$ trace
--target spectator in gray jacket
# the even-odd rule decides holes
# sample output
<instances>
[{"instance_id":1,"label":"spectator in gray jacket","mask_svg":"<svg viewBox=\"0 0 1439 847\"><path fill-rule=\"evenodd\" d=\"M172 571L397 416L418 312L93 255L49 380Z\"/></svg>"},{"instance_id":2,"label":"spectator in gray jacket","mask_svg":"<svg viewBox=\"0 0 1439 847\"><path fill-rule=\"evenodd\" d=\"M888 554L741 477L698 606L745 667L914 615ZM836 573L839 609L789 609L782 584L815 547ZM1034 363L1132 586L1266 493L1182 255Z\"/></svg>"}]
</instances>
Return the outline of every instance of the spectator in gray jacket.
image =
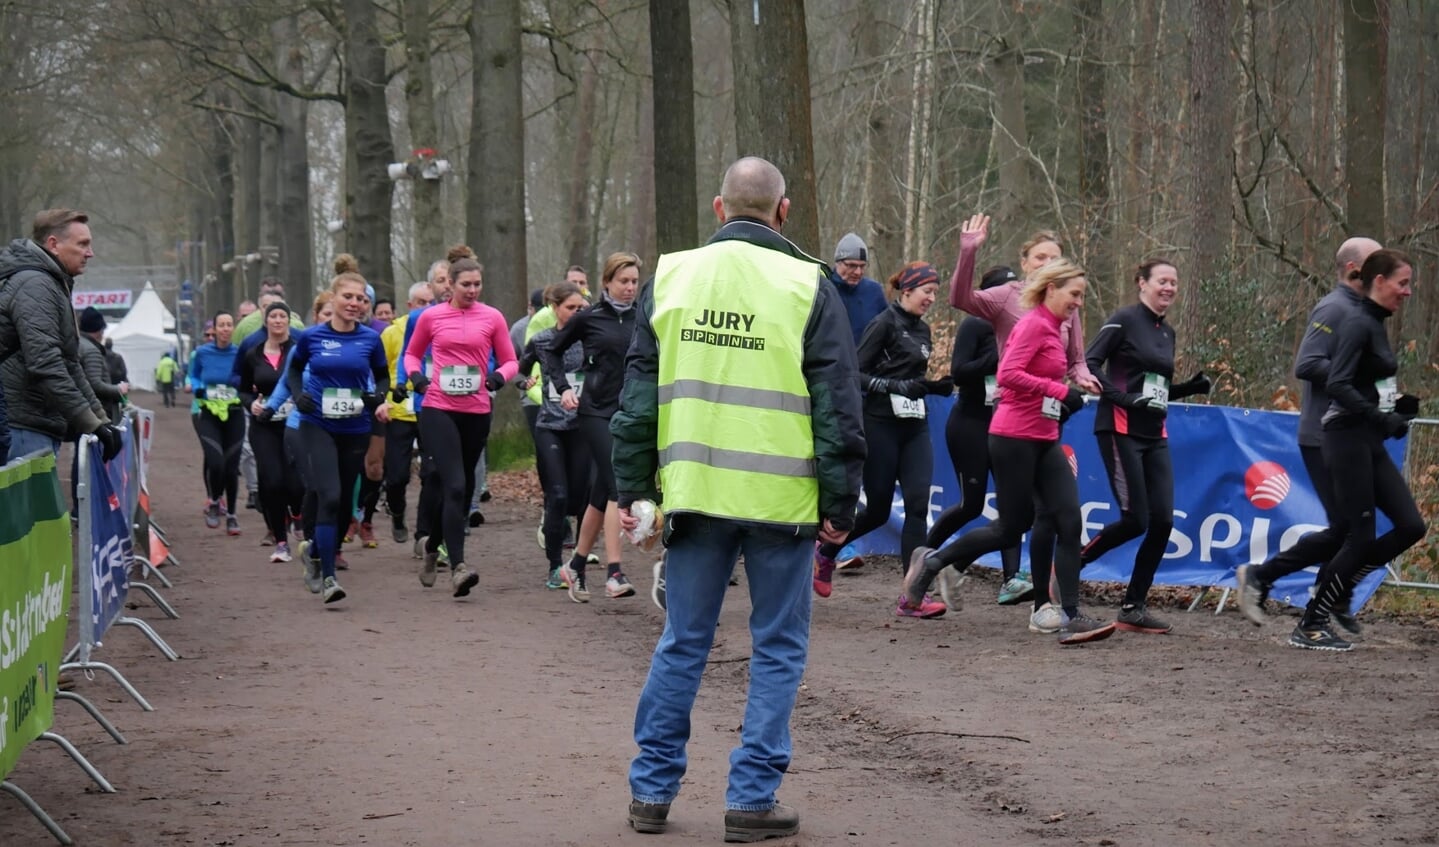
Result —
<instances>
[{"instance_id":1,"label":"spectator in gray jacket","mask_svg":"<svg viewBox=\"0 0 1439 847\"><path fill-rule=\"evenodd\" d=\"M102 342L106 327L104 316L95 307L87 307L82 313L79 320L80 339L79 354L82 367L91 389L99 400L105 413L112 422L119 423L120 411L124 396L129 390L129 383L124 381L114 382L114 372L110 365L109 358Z\"/></svg>"},{"instance_id":2,"label":"spectator in gray jacket","mask_svg":"<svg viewBox=\"0 0 1439 847\"><path fill-rule=\"evenodd\" d=\"M0 252L0 384L5 391L13 454L20 456L46 449L57 452L61 440L87 433L96 435L104 446L107 461L120 451L120 431L110 424L81 367L79 359L79 335L71 302L75 276L82 274L94 251L86 213L61 208L42 212L35 217L31 239L16 239Z\"/></svg>"}]
</instances>

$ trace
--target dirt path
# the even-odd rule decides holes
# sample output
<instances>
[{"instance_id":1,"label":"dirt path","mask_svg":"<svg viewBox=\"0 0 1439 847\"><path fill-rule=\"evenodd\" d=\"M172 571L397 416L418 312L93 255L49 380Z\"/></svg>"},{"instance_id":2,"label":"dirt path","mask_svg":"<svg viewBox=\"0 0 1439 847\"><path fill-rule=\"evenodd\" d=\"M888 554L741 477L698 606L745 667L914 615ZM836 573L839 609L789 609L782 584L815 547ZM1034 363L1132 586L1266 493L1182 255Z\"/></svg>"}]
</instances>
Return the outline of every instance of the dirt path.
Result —
<instances>
[{"instance_id":1,"label":"dirt path","mask_svg":"<svg viewBox=\"0 0 1439 847\"><path fill-rule=\"evenodd\" d=\"M121 791L101 796L53 747L31 747L13 775L83 845L556 845L721 843L724 774L742 712L748 644L745 589L732 589L715 653L695 710L690 770L667 837L639 836L624 825L633 708L663 616L645 597L580 605L544 588L533 505L492 502L471 541L482 582L468 602L418 586L407 545L349 551L348 601L329 609L301 586L298 565L269 565L257 513L242 515L246 534L234 540L202 528L198 447L182 411L161 410L152 489L157 512L184 564L169 595L184 617L166 622L147 604L134 613L150 621L185 658L167 663L134 630L113 633L96 658L119 666L158 710L143 714L104 677L80 683L130 738L117 747L72 704L59 704L56 723ZM1349 845L1434 844L1439 785L1436 629L1375 622L1360 649L1337 657L1288 649L1282 643L1292 618L1258 631L1238 616L1164 610L1178 625L1170 637L1119 635L1104 644L1061 651L1051 638L1027 634L1023 611L994 606L994 582L976 578L966 585L967 609L938 621L900 621L891 615L898 572L880 563L858 576L838 579L834 598L816 602L810 667L795 719L795 764L781 794L803 817L799 844ZM54 843L11 799L0 796L0 846ZM648 590L648 560L636 560L630 573Z\"/></svg>"}]
</instances>

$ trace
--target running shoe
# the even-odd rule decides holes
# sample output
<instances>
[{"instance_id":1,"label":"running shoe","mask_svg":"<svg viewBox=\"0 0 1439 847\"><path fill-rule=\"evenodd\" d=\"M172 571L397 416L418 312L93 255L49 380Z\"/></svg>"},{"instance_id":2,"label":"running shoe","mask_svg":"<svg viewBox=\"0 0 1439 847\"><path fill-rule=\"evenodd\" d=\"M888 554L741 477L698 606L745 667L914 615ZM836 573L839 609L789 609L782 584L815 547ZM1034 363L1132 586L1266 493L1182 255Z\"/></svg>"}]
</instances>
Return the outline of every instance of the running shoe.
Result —
<instances>
[{"instance_id":1,"label":"running shoe","mask_svg":"<svg viewBox=\"0 0 1439 847\"><path fill-rule=\"evenodd\" d=\"M837 563L832 557L824 555L821 551L821 546L817 541L813 558L813 574L812 583L815 594L822 598L831 597L833 585L833 576Z\"/></svg>"},{"instance_id":2,"label":"running shoe","mask_svg":"<svg viewBox=\"0 0 1439 847\"><path fill-rule=\"evenodd\" d=\"M257 491L253 490L249 490L247 495L246 508L250 510L258 510L258 498Z\"/></svg>"},{"instance_id":3,"label":"running shoe","mask_svg":"<svg viewBox=\"0 0 1439 847\"><path fill-rule=\"evenodd\" d=\"M933 548L921 546L913 550L904 575L902 587L903 597L915 597L915 588L922 578L925 568L925 559L934 552ZM923 604L911 602L911 606L917 607Z\"/></svg>"},{"instance_id":4,"label":"running shoe","mask_svg":"<svg viewBox=\"0 0 1439 847\"><path fill-rule=\"evenodd\" d=\"M636 593L634 587L621 571L609 576L606 582L606 593L609 598L616 599L632 596Z\"/></svg>"},{"instance_id":5,"label":"running shoe","mask_svg":"<svg viewBox=\"0 0 1439 847\"><path fill-rule=\"evenodd\" d=\"M486 488L481 491L479 498L479 502L484 503L488 502L492 499L492 495L489 489Z\"/></svg>"},{"instance_id":6,"label":"running shoe","mask_svg":"<svg viewBox=\"0 0 1439 847\"><path fill-rule=\"evenodd\" d=\"M207 506L204 513L205 517L205 523L208 528L215 529L220 526L222 514L220 504L216 501L210 501Z\"/></svg>"},{"instance_id":7,"label":"running shoe","mask_svg":"<svg viewBox=\"0 0 1439 847\"><path fill-rule=\"evenodd\" d=\"M327 604L333 603L345 599L346 593L344 589L340 586L335 577L325 577L323 581L323 602Z\"/></svg>"},{"instance_id":8,"label":"running shoe","mask_svg":"<svg viewBox=\"0 0 1439 847\"><path fill-rule=\"evenodd\" d=\"M241 528L236 517L232 514L226 516L226 531L227 535L232 537L241 535Z\"/></svg>"},{"instance_id":9,"label":"running shoe","mask_svg":"<svg viewBox=\"0 0 1439 847\"><path fill-rule=\"evenodd\" d=\"M417 541L417 548L422 550L423 563L419 572L419 580L422 586L428 588L434 586L437 578L437 572L438 552L423 551L423 547L418 547L422 542Z\"/></svg>"},{"instance_id":10,"label":"running shoe","mask_svg":"<svg viewBox=\"0 0 1439 847\"><path fill-rule=\"evenodd\" d=\"M273 532L267 531L265 535L260 542L260 546L272 546L275 544L275 540Z\"/></svg>"},{"instance_id":11,"label":"running shoe","mask_svg":"<svg viewBox=\"0 0 1439 847\"><path fill-rule=\"evenodd\" d=\"M1141 604L1127 607L1122 607L1116 619L1116 628L1123 631L1151 634L1165 634L1170 632L1172 628L1170 624L1155 617L1149 613L1146 606Z\"/></svg>"},{"instance_id":12,"label":"running shoe","mask_svg":"<svg viewBox=\"0 0 1439 847\"><path fill-rule=\"evenodd\" d=\"M392 537L395 543L400 544L406 543L409 539L409 533L403 521L395 521L392 526Z\"/></svg>"},{"instance_id":13,"label":"running shoe","mask_svg":"<svg viewBox=\"0 0 1439 847\"><path fill-rule=\"evenodd\" d=\"M295 514L288 515L290 531L299 536L303 534L303 520L302 516Z\"/></svg>"},{"instance_id":14,"label":"running shoe","mask_svg":"<svg viewBox=\"0 0 1439 847\"><path fill-rule=\"evenodd\" d=\"M1060 636L1059 641L1060 645L1074 645L1107 639L1114 633L1117 625L1113 622L1103 622L1081 613L1068 619L1059 632Z\"/></svg>"},{"instance_id":15,"label":"running shoe","mask_svg":"<svg viewBox=\"0 0 1439 847\"><path fill-rule=\"evenodd\" d=\"M451 581L453 592L453 596L457 598L467 596L479 581L478 574L470 570L463 562L453 568L451 572Z\"/></svg>"},{"instance_id":16,"label":"running shoe","mask_svg":"<svg viewBox=\"0 0 1439 847\"><path fill-rule=\"evenodd\" d=\"M1263 607L1268 588L1254 573L1254 565L1239 565L1236 571L1236 578L1239 607L1243 614L1256 626L1262 626L1267 621Z\"/></svg>"},{"instance_id":17,"label":"running shoe","mask_svg":"<svg viewBox=\"0 0 1439 847\"><path fill-rule=\"evenodd\" d=\"M600 557L596 554L592 552L586 556L586 565L600 565Z\"/></svg>"},{"instance_id":18,"label":"running shoe","mask_svg":"<svg viewBox=\"0 0 1439 847\"><path fill-rule=\"evenodd\" d=\"M1032 613L1028 627L1029 632L1043 634L1055 634L1066 624L1067 619L1062 609L1050 603L1046 603Z\"/></svg>"},{"instance_id":19,"label":"running shoe","mask_svg":"<svg viewBox=\"0 0 1439 847\"><path fill-rule=\"evenodd\" d=\"M937 580L941 598L947 609L959 612L962 608L962 595L958 592L967 577L951 564L941 570L937 576Z\"/></svg>"},{"instance_id":20,"label":"running shoe","mask_svg":"<svg viewBox=\"0 0 1439 847\"><path fill-rule=\"evenodd\" d=\"M442 542L438 546L438 561L440 565L449 566L451 562L446 543Z\"/></svg>"},{"instance_id":21,"label":"running shoe","mask_svg":"<svg viewBox=\"0 0 1439 847\"><path fill-rule=\"evenodd\" d=\"M575 529L575 524L567 518L565 523L566 529L566 534L562 546L567 549L572 549L576 546Z\"/></svg>"},{"instance_id":22,"label":"running shoe","mask_svg":"<svg viewBox=\"0 0 1439 847\"><path fill-rule=\"evenodd\" d=\"M353 517L351 522L346 530L342 540L345 543L352 543L359 534L359 520Z\"/></svg>"},{"instance_id":23,"label":"running shoe","mask_svg":"<svg viewBox=\"0 0 1439 847\"><path fill-rule=\"evenodd\" d=\"M337 551L335 557L335 570L349 570L349 565L342 553Z\"/></svg>"},{"instance_id":24,"label":"running shoe","mask_svg":"<svg viewBox=\"0 0 1439 847\"><path fill-rule=\"evenodd\" d=\"M378 547L378 543L374 535L372 524L368 522L361 522L359 530L359 536L362 542L363 547L369 549L374 549Z\"/></svg>"},{"instance_id":25,"label":"running shoe","mask_svg":"<svg viewBox=\"0 0 1439 847\"><path fill-rule=\"evenodd\" d=\"M865 561L862 556L857 555L847 558L836 560L836 569L842 571L858 571L864 567Z\"/></svg>"},{"instance_id":26,"label":"running shoe","mask_svg":"<svg viewBox=\"0 0 1439 847\"><path fill-rule=\"evenodd\" d=\"M590 597L586 584L585 574L574 570L568 563L559 568L561 579L565 582L570 599L577 603L588 603Z\"/></svg>"},{"instance_id":27,"label":"running shoe","mask_svg":"<svg viewBox=\"0 0 1439 847\"><path fill-rule=\"evenodd\" d=\"M1033 599L1034 586L1031 581L1025 578L1026 574L1020 573L1004 582L999 589L997 601L999 605L1015 605Z\"/></svg>"},{"instance_id":28,"label":"running shoe","mask_svg":"<svg viewBox=\"0 0 1439 847\"><path fill-rule=\"evenodd\" d=\"M417 533L414 538L414 542L412 558L417 559L424 559L426 555L425 544L427 536L423 535Z\"/></svg>"},{"instance_id":29,"label":"running shoe","mask_svg":"<svg viewBox=\"0 0 1439 847\"><path fill-rule=\"evenodd\" d=\"M914 604L904 595L899 595L895 612L897 616L927 619L941 617L946 613L947 609L944 603L932 600L927 594L918 604Z\"/></svg>"},{"instance_id":30,"label":"running shoe","mask_svg":"<svg viewBox=\"0 0 1439 847\"><path fill-rule=\"evenodd\" d=\"M1337 610L1331 611L1331 621L1335 624L1352 638L1357 640L1362 634L1363 628L1355 616L1347 612ZM1337 605L1347 609L1350 601L1343 598Z\"/></svg>"},{"instance_id":31,"label":"running shoe","mask_svg":"<svg viewBox=\"0 0 1439 847\"><path fill-rule=\"evenodd\" d=\"M479 527L485 523L485 517L479 509L474 509L469 513L467 523L468 527L473 528Z\"/></svg>"},{"instance_id":32,"label":"running shoe","mask_svg":"<svg viewBox=\"0 0 1439 847\"><path fill-rule=\"evenodd\" d=\"M652 571L653 578L651 596L652 602L663 611L667 611L666 600L666 583L665 578L666 560L662 558L654 563Z\"/></svg>"},{"instance_id":33,"label":"running shoe","mask_svg":"<svg viewBox=\"0 0 1439 847\"><path fill-rule=\"evenodd\" d=\"M545 545L543 525L543 520L537 528L536 533L537 544L542 551L545 549Z\"/></svg>"},{"instance_id":34,"label":"running shoe","mask_svg":"<svg viewBox=\"0 0 1439 847\"><path fill-rule=\"evenodd\" d=\"M565 589L567 585L561 577L559 567L549 570L545 585L546 589L555 590Z\"/></svg>"},{"instance_id":35,"label":"running shoe","mask_svg":"<svg viewBox=\"0 0 1439 847\"><path fill-rule=\"evenodd\" d=\"M1346 652L1352 650L1354 645L1350 642L1336 635L1328 625L1323 625L1307 627L1302 622L1294 629L1289 638L1288 642L1291 646L1306 649L1335 652Z\"/></svg>"},{"instance_id":36,"label":"running shoe","mask_svg":"<svg viewBox=\"0 0 1439 847\"><path fill-rule=\"evenodd\" d=\"M270 557L270 562L275 563L287 563L293 560L287 542L282 541L275 545L274 549Z\"/></svg>"},{"instance_id":37,"label":"running shoe","mask_svg":"<svg viewBox=\"0 0 1439 847\"><path fill-rule=\"evenodd\" d=\"M313 548L312 542L302 541L299 547L299 553L302 563L302 572L304 581L307 588L311 593L319 593L322 589L322 571L319 559L310 555Z\"/></svg>"}]
</instances>

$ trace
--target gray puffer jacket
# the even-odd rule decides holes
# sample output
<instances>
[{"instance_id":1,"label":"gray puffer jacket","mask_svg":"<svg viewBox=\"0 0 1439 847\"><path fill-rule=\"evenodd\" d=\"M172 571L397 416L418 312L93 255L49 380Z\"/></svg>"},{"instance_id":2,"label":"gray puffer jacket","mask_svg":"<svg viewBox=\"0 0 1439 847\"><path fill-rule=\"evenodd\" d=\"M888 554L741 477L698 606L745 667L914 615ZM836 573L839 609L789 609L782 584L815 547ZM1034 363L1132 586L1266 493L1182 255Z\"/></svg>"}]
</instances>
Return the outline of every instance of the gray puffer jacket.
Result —
<instances>
[{"instance_id":1,"label":"gray puffer jacket","mask_svg":"<svg viewBox=\"0 0 1439 847\"><path fill-rule=\"evenodd\" d=\"M81 365L91 389L99 400L105 413L112 423L120 420L120 409L123 396L118 383L112 383L113 373L109 366L110 361L107 352L101 343L96 341L91 337L82 335L79 350Z\"/></svg>"},{"instance_id":2,"label":"gray puffer jacket","mask_svg":"<svg viewBox=\"0 0 1439 847\"><path fill-rule=\"evenodd\" d=\"M10 426L64 439L92 432L108 419L91 387L78 358L80 338L71 303L73 280L48 252L29 239L16 239L0 252L0 383L4 389Z\"/></svg>"}]
</instances>

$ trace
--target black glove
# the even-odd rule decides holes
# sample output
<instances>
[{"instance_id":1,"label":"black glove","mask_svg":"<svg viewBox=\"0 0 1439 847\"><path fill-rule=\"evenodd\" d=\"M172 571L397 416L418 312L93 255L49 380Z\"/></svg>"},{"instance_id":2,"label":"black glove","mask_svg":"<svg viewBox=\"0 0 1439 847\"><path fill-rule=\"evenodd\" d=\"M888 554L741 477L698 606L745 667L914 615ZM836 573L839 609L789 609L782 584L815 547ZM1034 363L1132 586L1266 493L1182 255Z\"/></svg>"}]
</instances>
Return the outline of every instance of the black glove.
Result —
<instances>
[{"instance_id":1,"label":"black glove","mask_svg":"<svg viewBox=\"0 0 1439 847\"><path fill-rule=\"evenodd\" d=\"M273 417L276 411L265 405L258 414L252 415L253 419L262 423L269 422Z\"/></svg>"},{"instance_id":2,"label":"black glove","mask_svg":"<svg viewBox=\"0 0 1439 847\"><path fill-rule=\"evenodd\" d=\"M1121 405L1131 409L1151 409L1151 397L1138 393L1130 393L1124 395Z\"/></svg>"},{"instance_id":3,"label":"black glove","mask_svg":"<svg viewBox=\"0 0 1439 847\"><path fill-rule=\"evenodd\" d=\"M946 376L937 380L924 380L923 384L928 394L943 396L947 396L952 394L954 389L954 382L952 377Z\"/></svg>"},{"instance_id":4,"label":"black glove","mask_svg":"<svg viewBox=\"0 0 1439 847\"><path fill-rule=\"evenodd\" d=\"M367 411L372 412L384 403L384 394L373 392L366 392L361 395L362 402Z\"/></svg>"},{"instance_id":5,"label":"black glove","mask_svg":"<svg viewBox=\"0 0 1439 847\"><path fill-rule=\"evenodd\" d=\"M103 461L107 463L120 453L123 445L121 430L109 423L99 425L92 433L99 441L102 447Z\"/></svg>"},{"instance_id":6,"label":"black glove","mask_svg":"<svg viewBox=\"0 0 1439 847\"><path fill-rule=\"evenodd\" d=\"M1419 415L1420 405L1420 400L1417 396L1405 394L1401 394L1395 400L1395 413L1409 420L1411 420Z\"/></svg>"},{"instance_id":7,"label":"black glove","mask_svg":"<svg viewBox=\"0 0 1439 847\"><path fill-rule=\"evenodd\" d=\"M1084 405L1084 396L1082 391L1076 387L1071 386L1063 403L1065 410L1071 415L1083 409Z\"/></svg>"},{"instance_id":8,"label":"black glove","mask_svg":"<svg viewBox=\"0 0 1439 847\"><path fill-rule=\"evenodd\" d=\"M924 397L928 392L925 385L925 381L917 379L913 380L889 380L889 392L903 396L909 399L919 399Z\"/></svg>"},{"instance_id":9,"label":"black glove","mask_svg":"<svg viewBox=\"0 0 1439 847\"><path fill-rule=\"evenodd\" d=\"M408 397L408 392L403 385L397 385L391 389L390 396L394 403L399 404L403 404Z\"/></svg>"},{"instance_id":10,"label":"black glove","mask_svg":"<svg viewBox=\"0 0 1439 847\"><path fill-rule=\"evenodd\" d=\"M430 384L430 379L422 372L416 372L408 375L413 391L417 394L425 394Z\"/></svg>"},{"instance_id":11,"label":"black glove","mask_svg":"<svg viewBox=\"0 0 1439 847\"><path fill-rule=\"evenodd\" d=\"M1208 395L1212 387L1212 383L1208 376L1201 370L1187 381L1175 387L1182 389L1182 393L1187 396L1198 395Z\"/></svg>"},{"instance_id":12,"label":"black glove","mask_svg":"<svg viewBox=\"0 0 1439 847\"><path fill-rule=\"evenodd\" d=\"M1396 413L1384 413L1380 419L1380 425L1385 434L1386 438L1401 438L1407 434L1409 427L1409 421L1401 415Z\"/></svg>"},{"instance_id":13,"label":"black glove","mask_svg":"<svg viewBox=\"0 0 1439 847\"><path fill-rule=\"evenodd\" d=\"M487 374L484 382L485 388L489 391L498 391L505 385L505 379L501 373L497 371L492 371Z\"/></svg>"},{"instance_id":14,"label":"black glove","mask_svg":"<svg viewBox=\"0 0 1439 847\"><path fill-rule=\"evenodd\" d=\"M318 410L318 406L313 397L306 392L303 392L293 398L297 409L304 414L315 414Z\"/></svg>"}]
</instances>

